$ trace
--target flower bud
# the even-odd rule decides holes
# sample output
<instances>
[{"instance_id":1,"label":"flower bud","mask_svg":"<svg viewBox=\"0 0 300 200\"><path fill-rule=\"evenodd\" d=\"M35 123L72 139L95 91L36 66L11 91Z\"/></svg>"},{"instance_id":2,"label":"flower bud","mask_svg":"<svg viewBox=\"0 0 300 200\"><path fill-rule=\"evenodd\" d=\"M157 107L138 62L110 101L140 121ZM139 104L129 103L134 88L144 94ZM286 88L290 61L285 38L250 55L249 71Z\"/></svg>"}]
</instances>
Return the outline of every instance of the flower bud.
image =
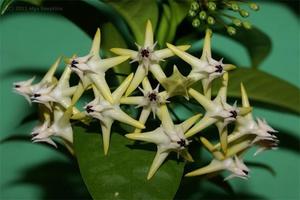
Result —
<instances>
[{"instance_id":1,"label":"flower bud","mask_svg":"<svg viewBox=\"0 0 300 200\"><path fill-rule=\"evenodd\" d=\"M249 12L245 11L247 10L241 9L239 12L242 17L248 17L249 16Z\"/></svg>"},{"instance_id":2,"label":"flower bud","mask_svg":"<svg viewBox=\"0 0 300 200\"><path fill-rule=\"evenodd\" d=\"M197 11L199 8L199 3L195 1L191 3L191 10Z\"/></svg>"},{"instance_id":3,"label":"flower bud","mask_svg":"<svg viewBox=\"0 0 300 200\"><path fill-rule=\"evenodd\" d=\"M234 18L232 21L232 23L236 26L240 27L242 24L241 20L237 18Z\"/></svg>"},{"instance_id":4,"label":"flower bud","mask_svg":"<svg viewBox=\"0 0 300 200\"><path fill-rule=\"evenodd\" d=\"M230 26L227 28L227 31L230 36L231 34L231 36L236 34L236 29L234 27Z\"/></svg>"},{"instance_id":5,"label":"flower bud","mask_svg":"<svg viewBox=\"0 0 300 200\"><path fill-rule=\"evenodd\" d=\"M215 19L213 17L209 16L207 19L207 23L211 25L214 25L215 23Z\"/></svg>"},{"instance_id":6,"label":"flower bud","mask_svg":"<svg viewBox=\"0 0 300 200\"><path fill-rule=\"evenodd\" d=\"M259 6L255 3L250 3L249 6L252 10L257 11L259 10Z\"/></svg>"},{"instance_id":7,"label":"flower bud","mask_svg":"<svg viewBox=\"0 0 300 200\"><path fill-rule=\"evenodd\" d=\"M245 22L242 22L244 28L247 29L251 29L252 27L251 23L247 21L243 21Z\"/></svg>"},{"instance_id":8,"label":"flower bud","mask_svg":"<svg viewBox=\"0 0 300 200\"><path fill-rule=\"evenodd\" d=\"M207 3L207 5L208 9L212 11L216 10L216 4L213 2L211 1Z\"/></svg>"},{"instance_id":9,"label":"flower bud","mask_svg":"<svg viewBox=\"0 0 300 200\"><path fill-rule=\"evenodd\" d=\"M188 16L193 17L195 17L197 15L196 11L192 10L189 10L188 15Z\"/></svg>"},{"instance_id":10,"label":"flower bud","mask_svg":"<svg viewBox=\"0 0 300 200\"><path fill-rule=\"evenodd\" d=\"M201 11L199 14L199 17L201 20L205 20L207 17L207 15L205 11Z\"/></svg>"},{"instance_id":11,"label":"flower bud","mask_svg":"<svg viewBox=\"0 0 300 200\"><path fill-rule=\"evenodd\" d=\"M201 23L199 19L197 18L192 21L192 26L196 28L198 28L199 27Z\"/></svg>"},{"instance_id":12,"label":"flower bud","mask_svg":"<svg viewBox=\"0 0 300 200\"><path fill-rule=\"evenodd\" d=\"M240 9L238 4L234 3L231 4L231 9L235 11L238 11Z\"/></svg>"}]
</instances>

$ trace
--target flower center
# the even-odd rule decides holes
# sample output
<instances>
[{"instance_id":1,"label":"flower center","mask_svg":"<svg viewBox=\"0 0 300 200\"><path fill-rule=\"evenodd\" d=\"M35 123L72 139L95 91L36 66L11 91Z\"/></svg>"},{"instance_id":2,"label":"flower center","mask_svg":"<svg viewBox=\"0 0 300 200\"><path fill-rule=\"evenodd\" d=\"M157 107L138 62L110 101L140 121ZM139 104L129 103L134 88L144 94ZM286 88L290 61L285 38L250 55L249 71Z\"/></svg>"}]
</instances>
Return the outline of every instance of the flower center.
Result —
<instances>
[{"instance_id":1,"label":"flower center","mask_svg":"<svg viewBox=\"0 0 300 200\"><path fill-rule=\"evenodd\" d=\"M94 110L93 110L91 105L89 105L86 107L86 111L87 113L94 112Z\"/></svg>"},{"instance_id":2,"label":"flower center","mask_svg":"<svg viewBox=\"0 0 300 200\"><path fill-rule=\"evenodd\" d=\"M224 68L220 65L215 66L216 69L215 72L220 73L222 73L223 69Z\"/></svg>"},{"instance_id":3,"label":"flower center","mask_svg":"<svg viewBox=\"0 0 300 200\"><path fill-rule=\"evenodd\" d=\"M16 85L13 87L17 88L20 88L20 85Z\"/></svg>"},{"instance_id":4,"label":"flower center","mask_svg":"<svg viewBox=\"0 0 300 200\"><path fill-rule=\"evenodd\" d=\"M157 101L157 95L154 93L150 93L148 96L149 100L152 101Z\"/></svg>"},{"instance_id":5,"label":"flower center","mask_svg":"<svg viewBox=\"0 0 300 200\"><path fill-rule=\"evenodd\" d=\"M231 110L233 111L230 111L231 116L229 117L236 118L237 116L237 112L235 110Z\"/></svg>"},{"instance_id":6,"label":"flower center","mask_svg":"<svg viewBox=\"0 0 300 200\"><path fill-rule=\"evenodd\" d=\"M142 49L141 51L141 55L144 59L145 57L148 58L150 54L150 53L147 49Z\"/></svg>"},{"instance_id":7,"label":"flower center","mask_svg":"<svg viewBox=\"0 0 300 200\"><path fill-rule=\"evenodd\" d=\"M186 145L186 141L183 139L179 139L181 140L177 141L177 144L181 145L179 146L181 147L185 147Z\"/></svg>"},{"instance_id":8,"label":"flower center","mask_svg":"<svg viewBox=\"0 0 300 200\"><path fill-rule=\"evenodd\" d=\"M77 64L79 63L75 60L72 60L71 65L72 68L77 68L76 64Z\"/></svg>"},{"instance_id":9,"label":"flower center","mask_svg":"<svg viewBox=\"0 0 300 200\"><path fill-rule=\"evenodd\" d=\"M33 96L35 97L33 98L37 98L41 96L41 94L35 93Z\"/></svg>"}]
</instances>

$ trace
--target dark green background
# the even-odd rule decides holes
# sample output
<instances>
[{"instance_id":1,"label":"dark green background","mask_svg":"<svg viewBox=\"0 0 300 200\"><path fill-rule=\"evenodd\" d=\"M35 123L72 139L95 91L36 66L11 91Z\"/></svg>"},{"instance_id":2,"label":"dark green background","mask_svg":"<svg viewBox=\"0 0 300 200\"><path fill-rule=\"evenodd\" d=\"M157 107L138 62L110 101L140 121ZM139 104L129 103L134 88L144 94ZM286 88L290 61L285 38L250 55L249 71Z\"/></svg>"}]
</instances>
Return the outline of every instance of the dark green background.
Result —
<instances>
[{"instance_id":1,"label":"dark green background","mask_svg":"<svg viewBox=\"0 0 300 200\"><path fill-rule=\"evenodd\" d=\"M1 17L0 25L1 29L0 74L1 87L0 106L0 129L1 139L14 134L28 134L35 123L19 125L23 118L30 113L31 108L23 98L13 93L11 88L13 82L31 78L30 71L47 69L55 60L59 56L63 55L70 56L74 53L81 55L86 54L90 47L91 39L81 30L65 18L50 12L46 13L38 12L16 12L12 15ZM266 71L300 87L299 55L299 20L297 15L281 4L261 3L261 11L252 15L250 20L271 37L273 44L271 55L263 62L261 68ZM1 186L0 191L0 199L41 199L45 194L42 188L36 184L17 182L25 175L23 171L51 160L55 160L59 163L68 163L68 159L54 149L50 149L44 146L21 142L12 142L0 145L1 168L0 177ZM269 199L299 199L300 177L300 167L299 148L295 151L284 149L266 152L254 158L249 155L249 159L269 164L277 171L275 177L265 170L252 167L251 178L247 181L236 179L231 181L236 191L245 191ZM280 138L290 135L296 136L299 142L300 132L300 120L299 116L269 110L257 107L254 112L258 116L266 118L274 128L280 130ZM242 46L223 36L215 35L213 41L213 49L217 49L225 55L235 60L236 64L244 66L251 65L246 51ZM57 184L64 189L65 185L59 176ZM206 183L204 188L214 187L210 183ZM53 173L53 177L61 175ZM277 95L282 95L280 90ZM265 89L269 89L266 84Z\"/></svg>"}]
</instances>

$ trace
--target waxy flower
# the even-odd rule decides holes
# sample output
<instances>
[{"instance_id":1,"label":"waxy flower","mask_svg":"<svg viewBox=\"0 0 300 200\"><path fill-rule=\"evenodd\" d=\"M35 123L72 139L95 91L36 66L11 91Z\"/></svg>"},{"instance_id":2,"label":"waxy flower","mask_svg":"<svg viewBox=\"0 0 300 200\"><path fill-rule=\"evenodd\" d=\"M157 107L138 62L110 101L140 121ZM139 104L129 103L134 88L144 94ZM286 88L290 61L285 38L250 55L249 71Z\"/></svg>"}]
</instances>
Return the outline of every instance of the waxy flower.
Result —
<instances>
[{"instance_id":1,"label":"waxy flower","mask_svg":"<svg viewBox=\"0 0 300 200\"><path fill-rule=\"evenodd\" d=\"M234 106L232 106L226 103L227 90L228 82L228 73L225 73L223 76L222 86L214 100L210 100L206 97L193 89L189 89L189 94L205 108L206 112L203 118L194 126L186 133L186 137L190 137L211 125L216 123L219 131L222 148L224 152L226 152L227 146L227 125L232 122L236 121L237 117L241 115L245 115L253 109L249 107L238 108L235 103Z\"/></svg>"},{"instance_id":2,"label":"waxy flower","mask_svg":"<svg viewBox=\"0 0 300 200\"><path fill-rule=\"evenodd\" d=\"M109 69L127 60L130 56L119 56L105 59L101 59L99 54L100 42L100 29L98 28L94 38L90 52L87 56L79 57L73 56L71 59L67 60L68 67L69 67L80 77L81 81L80 86L78 86L78 90L74 96L73 102L79 99L83 92L89 85L93 83L101 93L104 98L112 104L113 101L109 87L105 79L105 72Z\"/></svg>"},{"instance_id":3,"label":"waxy flower","mask_svg":"<svg viewBox=\"0 0 300 200\"><path fill-rule=\"evenodd\" d=\"M188 173L185 175L186 177L197 176L206 174L216 172L223 170L229 171L232 174L227 177L223 180L228 180L232 178L237 177L244 179L248 179L248 174L250 170L248 168L244 163L242 159L237 156L232 156L234 157L226 158L225 160L221 160L213 159L209 165Z\"/></svg>"},{"instance_id":4,"label":"waxy flower","mask_svg":"<svg viewBox=\"0 0 300 200\"><path fill-rule=\"evenodd\" d=\"M143 87L143 89L139 88L144 96L138 96L122 97L120 101L121 104L127 104L138 105L135 107L143 107L139 120L142 124L145 124L151 112L153 113L153 117L154 119L157 114L159 110L159 109L162 104L169 103L169 101L167 101L168 96L166 92L165 91L161 92L159 92L159 83L155 89L153 89L147 77L145 77L142 83ZM136 129L135 132L139 132L142 130L140 129Z\"/></svg>"},{"instance_id":5,"label":"waxy flower","mask_svg":"<svg viewBox=\"0 0 300 200\"><path fill-rule=\"evenodd\" d=\"M118 88L112 93L112 97L113 103L111 103L104 98L98 91L98 88L93 87L95 98L92 102L89 103L85 106L86 114L90 116L99 120L101 125L103 140L104 154L107 155L109 147L110 139L111 127L114 121L116 120L126 124L128 124L134 127L141 129L145 128L143 124L129 116L125 112L121 110L120 105L120 99L125 92L133 77L133 73L128 76Z\"/></svg>"},{"instance_id":6,"label":"waxy flower","mask_svg":"<svg viewBox=\"0 0 300 200\"><path fill-rule=\"evenodd\" d=\"M139 85L147 75L149 70L153 74L156 79L160 82L166 77L164 73L159 64L159 61L163 60L174 55L171 50L168 49L154 50L156 43L154 43L154 39L152 25L149 19L147 22L145 34L145 38L143 46L138 45L138 51L131 50L127 49L117 48L112 48L111 51L118 55L129 55L133 62L138 62L139 64L132 82L131 83L126 92L125 96L129 96ZM177 47L184 52L186 50L191 46L187 45Z\"/></svg>"},{"instance_id":7,"label":"waxy flower","mask_svg":"<svg viewBox=\"0 0 300 200\"><path fill-rule=\"evenodd\" d=\"M126 134L125 136L130 139L148 142L153 143L157 145L157 152L152 164L148 173L147 179L150 179L156 172L165 160L170 153L170 152L175 151L184 158L189 161L193 161L192 157L188 152L186 148L189 142L184 135L185 132L199 119L200 115L196 115L177 125L174 125L172 120L168 112L166 105L162 105L160 110L160 114L162 122L161 126L153 131L141 133L136 133Z\"/></svg>"},{"instance_id":8,"label":"waxy flower","mask_svg":"<svg viewBox=\"0 0 300 200\"><path fill-rule=\"evenodd\" d=\"M51 109L50 103L53 102L57 103L62 106L66 109L71 106L71 97L76 90L77 86L70 87L69 81L71 73L71 69L67 67L66 67L62 75L56 85L47 86L35 89L34 88L33 94L31 97L32 102L36 102L44 105Z\"/></svg>"},{"instance_id":9,"label":"waxy flower","mask_svg":"<svg viewBox=\"0 0 300 200\"><path fill-rule=\"evenodd\" d=\"M215 79L222 76L225 72L237 68L233 65L229 64L223 64L222 59L219 61L213 59L211 55L211 36L212 34L210 29L207 29L204 41L204 45L201 58L197 58L192 55L185 52L174 46L170 44L167 44L168 48L170 48L175 54L186 62L193 68L187 77L193 83L198 81L201 80L202 82L204 94L208 93L210 88L210 83Z\"/></svg>"},{"instance_id":10,"label":"waxy flower","mask_svg":"<svg viewBox=\"0 0 300 200\"><path fill-rule=\"evenodd\" d=\"M72 114L72 109L70 106L67 110L63 111L59 106L54 107L53 116L54 118L52 123L49 119L44 121L42 125L35 128L33 130L31 134L33 143L34 142L45 142L54 146L57 147L57 146L53 140L52 137L58 137L62 139L66 145L71 145L73 142L73 133L70 121L70 118Z\"/></svg>"},{"instance_id":11,"label":"waxy flower","mask_svg":"<svg viewBox=\"0 0 300 200\"><path fill-rule=\"evenodd\" d=\"M56 70L59 65L61 58L58 58L45 75L40 82L36 84L32 84L35 78L35 77L32 78L28 80L14 83L14 90L19 94L25 97L28 102L31 103L31 99L29 98L35 93L33 92L42 89L44 89L49 87L53 87L56 83L56 79L54 76L54 74Z\"/></svg>"}]
</instances>

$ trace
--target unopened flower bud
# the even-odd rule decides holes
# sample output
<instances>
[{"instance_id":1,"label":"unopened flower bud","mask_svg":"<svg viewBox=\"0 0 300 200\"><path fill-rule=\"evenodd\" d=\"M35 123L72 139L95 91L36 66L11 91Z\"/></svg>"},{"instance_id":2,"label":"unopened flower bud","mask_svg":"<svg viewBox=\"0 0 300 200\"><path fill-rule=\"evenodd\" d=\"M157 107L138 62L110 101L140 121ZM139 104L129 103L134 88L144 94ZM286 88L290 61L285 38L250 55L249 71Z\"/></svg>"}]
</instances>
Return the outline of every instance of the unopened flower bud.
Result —
<instances>
[{"instance_id":1,"label":"unopened flower bud","mask_svg":"<svg viewBox=\"0 0 300 200\"><path fill-rule=\"evenodd\" d=\"M247 10L241 9L239 12L242 17L248 17L249 16L249 12L245 11Z\"/></svg>"},{"instance_id":2,"label":"unopened flower bud","mask_svg":"<svg viewBox=\"0 0 300 200\"><path fill-rule=\"evenodd\" d=\"M235 35L236 33L236 29L234 27L230 26L227 28L227 31L230 36L231 35Z\"/></svg>"},{"instance_id":3,"label":"unopened flower bud","mask_svg":"<svg viewBox=\"0 0 300 200\"><path fill-rule=\"evenodd\" d=\"M208 9L212 11L216 10L216 4L215 3L210 1L210 2L207 3L207 5Z\"/></svg>"},{"instance_id":4,"label":"unopened flower bud","mask_svg":"<svg viewBox=\"0 0 300 200\"><path fill-rule=\"evenodd\" d=\"M198 28L199 27L201 23L199 19L197 18L192 21L192 26L196 28Z\"/></svg>"},{"instance_id":5,"label":"unopened flower bud","mask_svg":"<svg viewBox=\"0 0 300 200\"><path fill-rule=\"evenodd\" d=\"M232 21L232 23L236 26L240 27L242 24L241 20L236 18L235 17Z\"/></svg>"},{"instance_id":6,"label":"unopened flower bud","mask_svg":"<svg viewBox=\"0 0 300 200\"><path fill-rule=\"evenodd\" d=\"M259 10L259 6L255 3L250 3L249 6L252 10L258 11Z\"/></svg>"},{"instance_id":7,"label":"unopened flower bud","mask_svg":"<svg viewBox=\"0 0 300 200\"><path fill-rule=\"evenodd\" d=\"M195 1L191 3L191 10L197 11L199 8L199 3Z\"/></svg>"},{"instance_id":8,"label":"unopened flower bud","mask_svg":"<svg viewBox=\"0 0 300 200\"><path fill-rule=\"evenodd\" d=\"M188 15L188 16L193 17L194 17L198 14L193 10L189 10Z\"/></svg>"},{"instance_id":9,"label":"unopened flower bud","mask_svg":"<svg viewBox=\"0 0 300 200\"><path fill-rule=\"evenodd\" d=\"M231 4L231 9L235 11L238 11L240 9L238 4L234 3Z\"/></svg>"},{"instance_id":10,"label":"unopened flower bud","mask_svg":"<svg viewBox=\"0 0 300 200\"><path fill-rule=\"evenodd\" d=\"M201 20L205 20L207 17L207 15L205 11L201 11L199 14L199 17Z\"/></svg>"},{"instance_id":11,"label":"unopened flower bud","mask_svg":"<svg viewBox=\"0 0 300 200\"><path fill-rule=\"evenodd\" d=\"M207 23L211 25L214 25L215 23L215 19L213 17L209 16L207 19Z\"/></svg>"},{"instance_id":12,"label":"unopened flower bud","mask_svg":"<svg viewBox=\"0 0 300 200\"><path fill-rule=\"evenodd\" d=\"M247 29L251 29L252 27L251 23L247 21L243 21L245 22L242 22L244 28Z\"/></svg>"}]
</instances>

